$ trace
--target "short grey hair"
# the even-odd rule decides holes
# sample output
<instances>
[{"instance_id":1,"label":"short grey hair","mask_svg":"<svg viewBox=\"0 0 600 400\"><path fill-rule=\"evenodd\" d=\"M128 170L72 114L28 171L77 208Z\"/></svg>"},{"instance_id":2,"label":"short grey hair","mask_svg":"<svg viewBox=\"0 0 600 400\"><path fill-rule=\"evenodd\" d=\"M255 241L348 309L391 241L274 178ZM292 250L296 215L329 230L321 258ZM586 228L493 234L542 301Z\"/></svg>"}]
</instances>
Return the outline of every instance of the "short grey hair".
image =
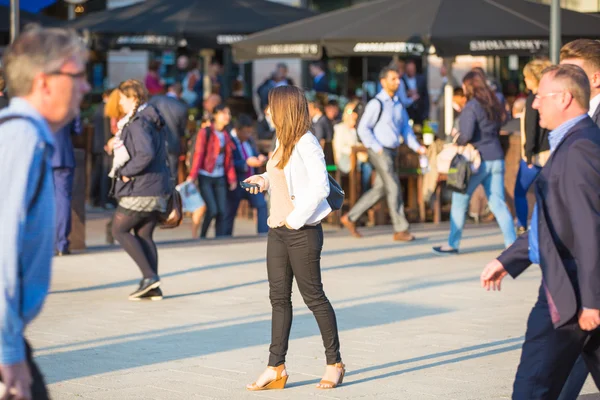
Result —
<instances>
[{"instance_id":1,"label":"short grey hair","mask_svg":"<svg viewBox=\"0 0 600 400\"><path fill-rule=\"evenodd\" d=\"M589 109L590 95L590 83L585 71L578 66L567 64L561 64L548 67L541 73L544 75L551 74L553 80L559 81L566 91L570 93L578 104L585 109Z\"/></svg>"},{"instance_id":2,"label":"short grey hair","mask_svg":"<svg viewBox=\"0 0 600 400\"><path fill-rule=\"evenodd\" d=\"M87 50L85 44L75 32L58 28L43 28L38 25L29 25L16 39L4 54L3 61L6 82L10 96L15 97L30 95L35 77L38 73L51 73L59 71L62 66L71 59L77 57L87 61Z\"/></svg>"}]
</instances>

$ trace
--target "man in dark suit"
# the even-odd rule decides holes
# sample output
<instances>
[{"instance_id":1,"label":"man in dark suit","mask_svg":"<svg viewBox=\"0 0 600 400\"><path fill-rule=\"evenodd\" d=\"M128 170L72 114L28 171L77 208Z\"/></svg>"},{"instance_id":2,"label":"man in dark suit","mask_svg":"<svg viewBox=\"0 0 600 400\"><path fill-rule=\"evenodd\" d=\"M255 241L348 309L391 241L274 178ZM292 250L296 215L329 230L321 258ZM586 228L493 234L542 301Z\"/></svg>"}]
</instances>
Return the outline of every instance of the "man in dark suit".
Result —
<instances>
[{"instance_id":1,"label":"man in dark suit","mask_svg":"<svg viewBox=\"0 0 600 400\"><path fill-rule=\"evenodd\" d=\"M417 74L416 65L413 60L409 60L405 66L405 73L402 77L402 82L405 86L408 97L412 98L412 102L410 105L406 105L409 116L415 124L422 124L424 120L429 119L429 111L430 105L429 100L429 96L426 79L422 74Z\"/></svg>"},{"instance_id":2,"label":"man in dark suit","mask_svg":"<svg viewBox=\"0 0 600 400\"><path fill-rule=\"evenodd\" d=\"M569 64L576 65L584 70L590 82L590 104L588 114L600 128L600 42L588 39L578 39L564 45L561 49L560 56L561 64ZM577 360L558 400L572 400L577 398L588 376L588 370L582 357Z\"/></svg>"},{"instance_id":3,"label":"man in dark suit","mask_svg":"<svg viewBox=\"0 0 600 400\"><path fill-rule=\"evenodd\" d=\"M311 131L319 141L324 151L326 164L331 165L335 164L332 142L334 130L332 122L324 113L324 105L320 100L316 99L309 102L309 115L312 120L312 126Z\"/></svg>"},{"instance_id":4,"label":"man in dark suit","mask_svg":"<svg viewBox=\"0 0 600 400\"><path fill-rule=\"evenodd\" d=\"M78 135L82 132L80 119L78 117L55 133L55 143L51 163L53 170L56 204L56 255L61 256L70 254L69 243L69 237L71 230L71 208L74 173L76 165L73 145L71 136L74 134Z\"/></svg>"},{"instance_id":5,"label":"man in dark suit","mask_svg":"<svg viewBox=\"0 0 600 400\"><path fill-rule=\"evenodd\" d=\"M330 93L329 83L328 79L326 75L325 68L322 62L317 61L310 64L310 73L313 78L313 90L318 93Z\"/></svg>"},{"instance_id":6,"label":"man in dark suit","mask_svg":"<svg viewBox=\"0 0 600 400\"><path fill-rule=\"evenodd\" d=\"M549 68L544 72L533 107L540 112L540 126L550 130L549 138L552 155L536 180L535 191L537 202L532 218L530 229L496 259L487 265L481 276L482 286L487 289L500 289L501 280L509 273L514 279L533 263L541 264L542 281L537 302L530 314L520 362L514 384L513 399L557 399L578 357L582 355L598 387L600 387L600 310L600 250L597 245L600 241L600 157L600 130L587 114L590 95L590 83L583 69L572 65L560 65Z\"/></svg>"},{"instance_id":7,"label":"man in dark suit","mask_svg":"<svg viewBox=\"0 0 600 400\"><path fill-rule=\"evenodd\" d=\"M171 85L167 94L154 96L149 100L149 104L155 106L161 116L164 120L169 132L167 141L168 145L168 156L172 179L177 180L178 172L179 157L182 153L183 147L182 141L184 140L188 119L188 110L187 106L180 98L181 94L175 85Z\"/></svg>"},{"instance_id":8,"label":"man in dark suit","mask_svg":"<svg viewBox=\"0 0 600 400\"><path fill-rule=\"evenodd\" d=\"M256 173L256 169L266 165L267 159L264 155L259 154L251 139L253 132L253 120L247 115L241 114L236 123L236 128L232 132L232 136L236 147L233 153L234 157L234 163L238 181L242 181ZM233 227L241 199L245 199L250 202L251 207L257 209L257 232L260 234L268 232L269 228L267 224L268 214L267 206L263 192L256 195L251 194L238 185L236 189L227 193L228 204L227 211L225 219L226 235L231 236L233 232Z\"/></svg>"}]
</instances>

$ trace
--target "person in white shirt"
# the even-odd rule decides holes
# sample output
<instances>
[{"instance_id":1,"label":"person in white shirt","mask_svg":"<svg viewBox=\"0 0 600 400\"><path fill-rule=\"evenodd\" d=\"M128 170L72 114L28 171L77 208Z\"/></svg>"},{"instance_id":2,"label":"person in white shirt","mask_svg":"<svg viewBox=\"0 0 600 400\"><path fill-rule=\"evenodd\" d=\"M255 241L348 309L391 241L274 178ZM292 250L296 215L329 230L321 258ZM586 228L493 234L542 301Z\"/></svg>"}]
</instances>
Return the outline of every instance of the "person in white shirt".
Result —
<instances>
[{"instance_id":1,"label":"person in white shirt","mask_svg":"<svg viewBox=\"0 0 600 400\"><path fill-rule=\"evenodd\" d=\"M358 117L357 108L359 104L356 102L350 102L344 109L342 116L342 121L334 126L333 147L336 167L343 173L346 174L350 173L351 166L350 163L350 158L353 146L358 146L360 142L356 128ZM373 168L368 161L368 156L365 152L357 153L357 167L361 172L361 188L363 193L370 188L371 177Z\"/></svg>"},{"instance_id":2,"label":"person in white shirt","mask_svg":"<svg viewBox=\"0 0 600 400\"><path fill-rule=\"evenodd\" d=\"M292 321L291 291L294 276L303 299L316 318L324 344L327 363L325 375L316 388L331 389L342 383L345 371L341 358L339 338L335 313L323 290L320 261L323 242L323 230L320 222L332 211L327 200L330 189L323 151L317 139L309 130L311 124L306 97L301 89L293 86L281 86L270 91L268 99L278 141L273 157L267 162L267 173L250 177L243 181L257 186L247 189L250 193L257 194L265 190L270 191L270 210L267 249L267 264L272 310L272 334L268 367L255 382L247 386L247 390L283 389L288 379L285 363Z\"/></svg>"}]
</instances>

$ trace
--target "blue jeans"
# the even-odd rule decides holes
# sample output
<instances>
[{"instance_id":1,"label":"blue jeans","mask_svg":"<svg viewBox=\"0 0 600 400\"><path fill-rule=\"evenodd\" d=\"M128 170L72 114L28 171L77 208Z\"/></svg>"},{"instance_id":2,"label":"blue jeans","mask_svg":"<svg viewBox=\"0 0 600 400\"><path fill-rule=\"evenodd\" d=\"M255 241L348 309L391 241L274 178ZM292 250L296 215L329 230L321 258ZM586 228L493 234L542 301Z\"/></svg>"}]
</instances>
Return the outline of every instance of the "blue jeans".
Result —
<instances>
[{"instance_id":1,"label":"blue jeans","mask_svg":"<svg viewBox=\"0 0 600 400\"><path fill-rule=\"evenodd\" d=\"M238 186L234 191L229 191L227 195L228 205L225 220L225 236L231 236L232 234L235 220L240 203L242 199L249 201L251 207L257 209L257 233L266 233L270 230L267 224L268 216L267 204L263 193L261 193L254 195L250 193Z\"/></svg>"},{"instance_id":2,"label":"blue jeans","mask_svg":"<svg viewBox=\"0 0 600 400\"><path fill-rule=\"evenodd\" d=\"M529 210L527 198L527 193L529 188L533 183L541 170L541 168L536 166L528 167L526 161L521 160L514 190L514 202L519 226L525 228L528 226L528 216Z\"/></svg>"},{"instance_id":3,"label":"blue jeans","mask_svg":"<svg viewBox=\"0 0 600 400\"><path fill-rule=\"evenodd\" d=\"M367 191L371 188L371 179L373 170L373 166L367 161L368 162L358 162L361 174L361 193L365 193Z\"/></svg>"},{"instance_id":4,"label":"blue jeans","mask_svg":"<svg viewBox=\"0 0 600 400\"><path fill-rule=\"evenodd\" d=\"M217 178L199 175L199 187L201 195L206 204L207 209L201 229L201 238L205 238L211 223L215 218L215 233L216 237L226 236L225 217L227 210L227 198L228 184L225 177L221 177Z\"/></svg>"},{"instance_id":5,"label":"blue jeans","mask_svg":"<svg viewBox=\"0 0 600 400\"><path fill-rule=\"evenodd\" d=\"M468 209L471 196L477 187L482 184L485 191L490 209L496 218L504 237L504 242L506 247L510 246L516 239L516 235L511 214L505 202L504 189L504 160L495 160L491 161L482 161L479 171L471 177L466 194L456 193L452 193L452 199L450 220L450 233L448 243L449 246L455 249L459 248L462 232L464 226L466 213Z\"/></svg>"}]
</instances>

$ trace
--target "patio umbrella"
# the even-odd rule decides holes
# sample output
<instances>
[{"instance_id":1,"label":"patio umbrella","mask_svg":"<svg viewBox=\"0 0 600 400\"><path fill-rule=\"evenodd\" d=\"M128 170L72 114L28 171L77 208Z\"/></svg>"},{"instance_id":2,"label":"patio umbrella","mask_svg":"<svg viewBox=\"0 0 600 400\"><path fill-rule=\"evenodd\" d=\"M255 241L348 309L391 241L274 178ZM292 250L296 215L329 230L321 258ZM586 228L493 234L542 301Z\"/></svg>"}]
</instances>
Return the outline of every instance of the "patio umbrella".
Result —
<instances>
[{"instance_id":1,"label":"patio umbrella","mask_svg":"<svg viewBox=\"0 0 600 400\"><path fill-rule=\"evenodd\" d=\"M39 14L34 14L26 11L20 10L20 23L21 27L22 27L30 23L37 23L43 25L51 25L56 23L56 19ZM3 23L0 23L0 33L4 33L9 32L10 26L10 6L0 5L0 21Z\"/></svg>"},{"instance_id":2,"label":"patio umbrella","mask_svg":"<svg viewBox=\"0 0 600 400\"><path fill-rule=\"evenodd\" d=\"M397 54L422 54L428 45L434 45L439 56L452 56L464 54L491 55L536 53L545 51L548 47L550 6L522 0L378 0L331 12L254 34L233 46L236 59L241 60L286 56L319 59L324 47L329 56L383 56ZM561 17L563 38L600 37L600 17L563 9Z\"/></svg>"},{"instance_id":3,"label":"patio umbrella","mask_svg":"<svg viewBox=\"0 0 600 400\"><path fill-rule=\"evenodd\" d=\"M92 32L117 35L134 35L121 40L121 44L150 44L142 41L154 40L163 45L183 39L192 44L214 48L218 45L226 45L241 39L247 34L256 32L311 16L317 15L313 11L263 0L148 0L129 6L92 13L68 22L62 26L80 30L88 30ZM152 39L143 39L141 35L157 35Z\"/></svg>"}]
</instances>

